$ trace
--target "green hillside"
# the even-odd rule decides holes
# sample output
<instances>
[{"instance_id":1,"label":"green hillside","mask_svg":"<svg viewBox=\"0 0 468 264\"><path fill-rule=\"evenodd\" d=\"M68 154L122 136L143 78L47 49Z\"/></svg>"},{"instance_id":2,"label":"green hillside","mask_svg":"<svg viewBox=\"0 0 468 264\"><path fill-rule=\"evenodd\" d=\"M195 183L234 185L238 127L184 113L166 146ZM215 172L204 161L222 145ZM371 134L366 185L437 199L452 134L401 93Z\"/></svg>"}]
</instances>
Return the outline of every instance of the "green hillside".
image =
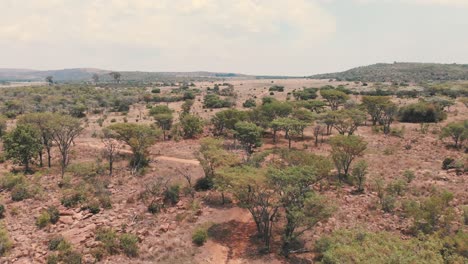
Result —
<instances>
[{"instance_id":1,"label":"green hillside","mask_svg":"<svg viewBox=\"0 0 468 264\"><path fill-rule=\"evenodd\" d=\"M425 63L396 63L390 64L380 63L372 65L354 68L343 72L322 74L314 75L309 78L316 79L334 79L352 81L379 82L410 82L433 81L445 81L468 80L468 64L447 64Z\"/></svg>"}]
</instances>

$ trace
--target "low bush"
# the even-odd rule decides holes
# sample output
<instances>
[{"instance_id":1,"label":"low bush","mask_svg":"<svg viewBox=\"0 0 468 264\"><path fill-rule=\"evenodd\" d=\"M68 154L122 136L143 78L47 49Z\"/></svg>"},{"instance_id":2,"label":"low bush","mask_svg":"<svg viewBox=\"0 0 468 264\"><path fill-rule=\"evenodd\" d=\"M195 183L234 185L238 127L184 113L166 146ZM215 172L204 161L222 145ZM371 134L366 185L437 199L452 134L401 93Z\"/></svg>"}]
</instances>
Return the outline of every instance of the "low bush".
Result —
<instances>
[{"instance_id":1,"label":"low bush","mask_svg":"<svg viewBox=\"0 0 468 264\"><path fill-rule=\"evenodd\" d=\"M213 179L210 177L204 177L197 179L197 180L194 187L196 191L206 191L212 189L214 185Z\"/></svg>"},{"instance_id":2,"label":"low bush","mask_svg":"<svg viewBox=\"0 0 468 264\"><path fill-rule=\"evenodd\" d=\"M334 232L329 236L322 237L316 243L316 249L320 255L319 256L320 263L334 264L343 263L400 263L404 264L415 263L464 263L463 248L463 243L466 251L466 243L460 242L466 239L466 234L461 234L446 242L436 236L432 237L412 238L404 240L398 236L387 232L374 232L358 230L339 230Z\"/></svg>"},{"instance_id":3,"label":"low bush","mask_svg":"<svg viewBox=\"0 0 468 264\"><path fill-rule=\"evenodd\" d=\"M6 229L3 225L0 225L0 256L4 256L11 248L13 244L12 243L9 237L8 233Z\"/></svg>"},{"instance_id":4,"label":"low bush","mask_svg":"<svg viewBox=\"0 0 468 264\"><path fill-rule=\"evenodd\" d=\"M170 203L168 204L174 205L179 201L179 197L180 187L179 185L171 185L164 193L164 199L165 203Z\"/></svg>"},{"instance_id":5,"label":"low bush","mask_svg":"<svg viewBox=\"0 0 468 264\"><path fill-rule=\"evenodd\" d=\"M63 236L58 235L60 236L55 236L50 239L48 243L48 249L52 251L58 250L59 248L63 250L63 249L69 247L65 245L63 245L67 243Z\"/></svg>"},{"instance_id":6,"label":"low bush","mask_svg":"<svg viewBox=\"0 0 468 264\"><path fill-rule=\"evenodd\" d=\"M45 227L51 222L51 218L48 212L46 211L42 211L40 215L36 218L36 226L41 229Z\"/></svg>"},{"instance_id":7,"label":"low bush","mask_svg":"<svg viewBox=\"0 0 468 264\"><path fill-rule=\"evenodd\" d=\"M112 229L102 228L98 228L96 231L95 237L96 241L100 241L101 242L108 253L114 255L114 254L118 254L119 250L118 238L116 233Z\"/></svg>"},{"instance_id":8,"label":"low bush","mask_svg":"<svg viewBox=\"0 0 468 264\"><path fill-rule=\"evenodd\" d=\"M208 233L206 229L204 228L197 228L194 232L192 236L192 242L198 246L201 246L207 241L208 237Z\"/></svg>"},{"instance_id":9,"label":"low bush","mask_svg":"<svg viewBox=\"0 0 468 264\"><path fill-rule=\"evenodd\" d=\"M252 108L256 107L256 103L255 99L248 99L243 103L243 107L248 108Z\"/></svg>"},{"instance_id":10,"label":"low bush","mask_svg":"<svg viewBox=\"0 0 468 264\"><path fill-rule=\"evenodd\" d=\"M399 114L399 118L401 122L418 123L430 123L439 122L443 120L447 117L446 113L440 108L433 104L424 102L420 102L418 103L412 104L405 106L401 108Z\"/></svg>"},{"instance_id":11,"label":"low bush","mask_svg":"<svg viewBox=\"0 0 468 264\"><path fill-rule=\"evenodd\" d=\"M136 235L130 234L122 234L119 239L120 243L120 247L124 254L130 257L136 257L138 254L138 238Z\"/></svg>"},{"instance_id":12,"label":"low bush","mask_svg":"<svg viewBox=\"0 0 468 264\"><path fill-rule=\"evenodd\" d=\"M14 187L11 192L11 199L14 201L21 201L30 197L30 194L26 184L19 184Z\"/></svg>"}]
</instances>

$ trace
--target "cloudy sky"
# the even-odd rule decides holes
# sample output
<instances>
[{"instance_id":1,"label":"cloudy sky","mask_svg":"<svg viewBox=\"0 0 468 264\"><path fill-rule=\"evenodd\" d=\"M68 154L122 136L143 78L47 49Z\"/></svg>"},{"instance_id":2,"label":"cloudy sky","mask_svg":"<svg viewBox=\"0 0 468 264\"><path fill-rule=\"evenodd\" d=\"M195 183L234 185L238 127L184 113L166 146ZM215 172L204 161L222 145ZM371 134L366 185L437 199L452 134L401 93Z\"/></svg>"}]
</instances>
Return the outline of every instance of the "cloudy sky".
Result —
<instances>
[{"instance_id":1,"label":"cloudy sky","mask_svg":"<svg viewBox=\"0 0 468 264\"><path fill-rule=\"evenodd\" d=\"M378 62L408 61L421 62L468 63L468 0L0 0L0 68L60 69L64 68L91 67L118 70L167 71L195 71L200 70L254 74L299 75L337 71Z\"/></svg>"}]
</instances>

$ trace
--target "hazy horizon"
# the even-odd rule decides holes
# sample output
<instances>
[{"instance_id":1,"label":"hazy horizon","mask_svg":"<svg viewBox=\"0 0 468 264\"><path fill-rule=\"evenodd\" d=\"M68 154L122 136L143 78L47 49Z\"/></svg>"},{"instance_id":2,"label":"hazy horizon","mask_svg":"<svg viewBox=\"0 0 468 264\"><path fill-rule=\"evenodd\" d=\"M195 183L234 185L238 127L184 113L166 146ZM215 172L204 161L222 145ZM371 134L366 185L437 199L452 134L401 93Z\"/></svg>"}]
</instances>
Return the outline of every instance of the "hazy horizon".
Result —
<instances>
[{"instance_id":1,"label":"hazy horizon","mask_svg":"<svg viewBox=\"0 0 468 264\"><path fill-rule=\"evenodd\" d=\"M84 0L80 1L60 0L2 0L0 4L3 13L0 19L0 68L51 70L75 68L92 68L125 71L180 72L209 71L214 72L229 72L256 75L279 75L298 76L341 71L356 67L377 63L408 62L451 63L468 63L468 35L462 33L468 28L468 0L347 0L269 0L162 0L158 1L140 0Z\"/></svg>"}]
</instances>

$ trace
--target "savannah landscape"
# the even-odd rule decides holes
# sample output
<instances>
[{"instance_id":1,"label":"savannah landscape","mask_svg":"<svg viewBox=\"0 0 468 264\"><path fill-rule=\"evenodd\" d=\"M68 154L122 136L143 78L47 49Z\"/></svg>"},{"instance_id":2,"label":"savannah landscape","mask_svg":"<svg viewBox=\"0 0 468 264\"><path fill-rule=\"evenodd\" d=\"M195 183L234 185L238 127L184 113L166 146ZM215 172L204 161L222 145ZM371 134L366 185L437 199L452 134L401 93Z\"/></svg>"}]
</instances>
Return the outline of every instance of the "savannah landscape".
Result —
<instances>
[{"instance_id":1,"label":"savannah landscape","mask_svg":"<svg viewBox=\"0 0 468 264\"><path fill-rule=\"evenodd\" d=\"M0 231L0 264L316 264L468 264L468 33L468 0L120 0L0 0Z\"/></svg>"},{"instance_id":2,"label":"savannah landscape","mask_svg":"<svg viewBox=\"0 0 468 264\"><path fill-rule=\"evenodd\" d=\"M196 81L174 79L160 82L129 82L125 73L110 72L110 81L100 81L99 75L80 83L56 83L51 76L41 85L2 87L2 205L1 260L6 263L163 263L374 263L379 260L392 259L399 263L464 263L467 259L466 222L468 218L466 172L467 100L468 83L464 81L420 82L369 82L306 78L265 79L248 77L208 78Z\"/></svg>"}]
</instances>

